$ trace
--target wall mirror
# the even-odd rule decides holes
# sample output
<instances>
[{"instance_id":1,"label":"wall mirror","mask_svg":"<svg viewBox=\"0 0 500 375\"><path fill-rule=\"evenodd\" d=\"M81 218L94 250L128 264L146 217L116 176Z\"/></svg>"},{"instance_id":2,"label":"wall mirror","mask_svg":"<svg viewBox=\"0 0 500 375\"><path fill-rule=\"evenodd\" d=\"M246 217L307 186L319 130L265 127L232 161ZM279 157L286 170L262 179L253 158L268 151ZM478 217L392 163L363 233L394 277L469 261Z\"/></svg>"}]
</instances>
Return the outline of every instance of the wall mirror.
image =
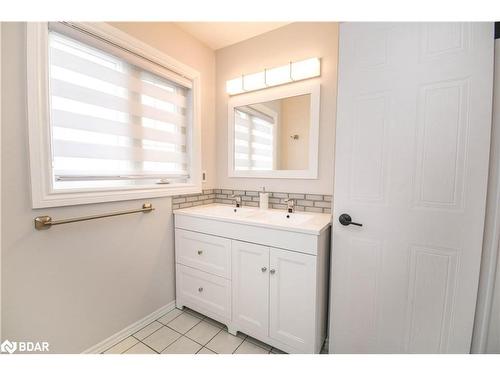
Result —
<instances>
[{"instance_id":1,"label":"wall mirror","mask_svg":"<svg viewBox=\"0 0 500 375\"><path fill-rule=\"evenodd\" d=\"M287 178L316 179L318 174L318 152L320 97L320 83L301 82L239 95L230 98L228 108L228 177Z\"/></svg>"}]
</instances>

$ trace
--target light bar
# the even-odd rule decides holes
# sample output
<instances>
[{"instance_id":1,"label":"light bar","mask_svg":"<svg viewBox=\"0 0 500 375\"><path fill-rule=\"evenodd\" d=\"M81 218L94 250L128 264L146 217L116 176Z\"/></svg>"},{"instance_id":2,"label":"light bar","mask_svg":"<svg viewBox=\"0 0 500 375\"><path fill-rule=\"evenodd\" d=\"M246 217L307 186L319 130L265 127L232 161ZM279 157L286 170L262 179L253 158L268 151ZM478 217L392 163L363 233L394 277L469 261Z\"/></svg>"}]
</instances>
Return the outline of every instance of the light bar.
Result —
<instances>
[{"instance_id":1,"label":"light bar","mask_svg":"<svg viewBox=\"0 0 500 375\"><path fill-rule=\"evenodd\" d=\"M308 59L289 63L285 65L264 70L260 72L245 75L226 81L226 92L230 95L235 95L247 92L263 89L263 88L275 86L320 76L321 72L319 58L310 58Z\"/></svg>"}]
</instances>

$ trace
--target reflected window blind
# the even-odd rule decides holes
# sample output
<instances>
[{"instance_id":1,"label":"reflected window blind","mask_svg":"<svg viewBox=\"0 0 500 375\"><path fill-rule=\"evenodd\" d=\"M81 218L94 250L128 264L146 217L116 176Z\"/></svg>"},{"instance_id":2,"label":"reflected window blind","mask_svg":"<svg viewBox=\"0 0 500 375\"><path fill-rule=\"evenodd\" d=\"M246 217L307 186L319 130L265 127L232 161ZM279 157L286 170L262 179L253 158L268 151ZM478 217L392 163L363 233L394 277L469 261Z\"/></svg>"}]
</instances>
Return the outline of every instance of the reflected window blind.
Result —
<instances>
[{"instance_id":1,"label":"reflected window blind","mask_svg":"<svg viewBox=\"0 0 500 375\"><path fill-rule=\"evenodd\" d=\"M187 138L190 108L190 89L128 62L124 59L55 31L49 30L49 54L50 114L54 183L56 188L92 187L155 184L155 183L184 182L189 178L188 142Z\"/></svg>"},{"instance_id":2,"label":"reflected window blind","mask_svg":"<svg viewBox=\"0 0 500 375\"><path fill-rule=\"evenodd\" d=\"M273 152L274 142L273 142L275 122L275 118L247 106L235 110L235 127L234 131L235 143L235 170L272 170L274 165Z\"/></svg>"}]
</instances>

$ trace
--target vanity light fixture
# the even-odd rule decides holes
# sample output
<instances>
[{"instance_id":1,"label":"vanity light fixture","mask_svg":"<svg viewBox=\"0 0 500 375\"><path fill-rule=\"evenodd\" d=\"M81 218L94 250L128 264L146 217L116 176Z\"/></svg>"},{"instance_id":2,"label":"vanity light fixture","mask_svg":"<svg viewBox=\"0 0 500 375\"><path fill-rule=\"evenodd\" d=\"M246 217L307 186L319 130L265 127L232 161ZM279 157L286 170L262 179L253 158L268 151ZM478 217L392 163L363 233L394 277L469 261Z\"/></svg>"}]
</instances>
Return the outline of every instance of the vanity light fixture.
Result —
<instances>
[{"instance_id":1,"label":"vanity light fixture","mask_svg":"<svg viewBox=\"0 0 500 375\"><path fill-rule=\"evenodd\" d=\"M241 93L263 89L263 88L275 86L320 76L321 71L320 66L320 58L310 58L308 59L289 63L285 65L264 70L260 72L243 75L239 77L226 81L226 92L230 95L236 95Z\"/></svg>"}]
</instances>

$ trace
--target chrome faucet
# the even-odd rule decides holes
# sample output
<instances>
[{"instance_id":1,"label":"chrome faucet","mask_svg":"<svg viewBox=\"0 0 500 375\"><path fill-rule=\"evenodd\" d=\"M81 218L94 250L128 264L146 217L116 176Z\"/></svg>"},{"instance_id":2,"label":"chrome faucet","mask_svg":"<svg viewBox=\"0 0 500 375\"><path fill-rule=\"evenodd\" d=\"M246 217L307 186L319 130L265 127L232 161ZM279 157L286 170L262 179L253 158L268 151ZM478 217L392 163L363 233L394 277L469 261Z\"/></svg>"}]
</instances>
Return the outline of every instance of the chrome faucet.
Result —
<instances>
[{"instance_id":1,"label":"chrome faucet","mask_svg":"<svg viewBox=\"0 0 500 375\"><path fill-rule=\"evenodd\" d=\"M231 198L234 200L234 204L236 208L242 207L241 206L242 200L241 196L238 196L233 194L232 196L231 194Z\"/></svg>"},{"instance_id":2,"label":"chrome faucet","mask_svg":"<svg viewBox=\"0 0 500 375\"><path fill-rule=\"evenodd\" d=\"M293 199L286 199L285 201L287 204L287 211L288 213L292 213L295 212L295 200Z\"/></svg>"}]
</instances>

